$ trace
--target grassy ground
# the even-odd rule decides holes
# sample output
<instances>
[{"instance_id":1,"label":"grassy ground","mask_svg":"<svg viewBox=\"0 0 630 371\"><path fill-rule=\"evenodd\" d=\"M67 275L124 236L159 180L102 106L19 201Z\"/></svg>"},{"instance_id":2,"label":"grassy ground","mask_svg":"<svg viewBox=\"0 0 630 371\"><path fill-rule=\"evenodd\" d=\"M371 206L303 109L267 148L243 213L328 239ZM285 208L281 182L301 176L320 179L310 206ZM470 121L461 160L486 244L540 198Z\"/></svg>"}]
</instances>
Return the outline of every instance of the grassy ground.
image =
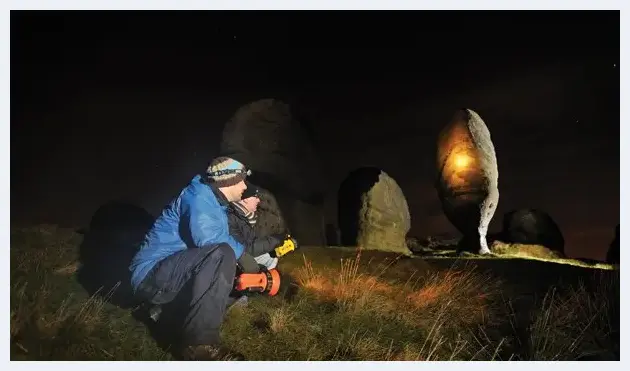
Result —
<instances>
[{"instance_id":1,"label":"grassy ground","mask_svg":"<svg viewBox=\"0 0 630 371\"><path fill-rule=\"evenodd\" d=\"M283 274L284 290L276 297L251 296L248 307L230 309L222 331L226 346L239 350L250 360L540 360L619 359L619 271L580 267L567 264L523 259L503 259L407 258L388 253L325 248L304 248L282 259L279 267ZM72 231L51 226L12 229L11 240L11 360L171 360L172 355L157 344L144 324L134 318L130 309L123 309L107 302L107 295L89 295L76 280L77 250L82 238Z\"/></svg>"}]
</instances>

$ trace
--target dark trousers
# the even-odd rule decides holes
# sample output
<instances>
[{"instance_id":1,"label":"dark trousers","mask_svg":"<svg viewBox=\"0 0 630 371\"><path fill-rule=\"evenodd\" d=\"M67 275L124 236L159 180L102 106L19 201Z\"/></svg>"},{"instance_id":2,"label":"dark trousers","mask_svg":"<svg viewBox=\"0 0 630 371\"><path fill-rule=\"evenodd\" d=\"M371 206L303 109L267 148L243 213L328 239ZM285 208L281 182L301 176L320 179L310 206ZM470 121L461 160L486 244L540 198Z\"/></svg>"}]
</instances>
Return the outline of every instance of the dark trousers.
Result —
<instances>
[{"instance_id":1,"label":"dark trousers","mask_svg":"<svg viewBox=\"0 0 630 371\"><path fill-rule=\"evenodd\" d=\"M219 333L233 285L235 275L236 261L233 249L228 245L224 243L202 248L190 248L175 254L159 262L149 273L139 286L135 294L141 299L155 305L169 304L171 315L178 317L174 323L181 327L182 345L215 345L219 343Z\"/></svg>"}]
</instances>

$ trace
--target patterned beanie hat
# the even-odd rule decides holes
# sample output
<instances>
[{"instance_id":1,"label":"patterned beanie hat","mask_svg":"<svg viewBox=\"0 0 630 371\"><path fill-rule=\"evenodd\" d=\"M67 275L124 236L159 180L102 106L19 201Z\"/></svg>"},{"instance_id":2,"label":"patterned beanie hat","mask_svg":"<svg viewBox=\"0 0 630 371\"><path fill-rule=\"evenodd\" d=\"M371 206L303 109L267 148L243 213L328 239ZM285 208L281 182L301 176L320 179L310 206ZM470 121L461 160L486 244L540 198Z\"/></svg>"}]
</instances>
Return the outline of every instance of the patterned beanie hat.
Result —
<instances>
[{"instance_id":1,"label":"patterned beanie hat","mask_svg":"<svg viewBox=\"0 0 630 371\"><path fill-rule=\"evenodd\" d=\"M247 169L243 164L231 158L222 156L213 159L207 169L206 174L209 181L220 187L226 187L234 185L245 180L246 177L251 174L251 171Z\"/></svg>"}]
</instances>

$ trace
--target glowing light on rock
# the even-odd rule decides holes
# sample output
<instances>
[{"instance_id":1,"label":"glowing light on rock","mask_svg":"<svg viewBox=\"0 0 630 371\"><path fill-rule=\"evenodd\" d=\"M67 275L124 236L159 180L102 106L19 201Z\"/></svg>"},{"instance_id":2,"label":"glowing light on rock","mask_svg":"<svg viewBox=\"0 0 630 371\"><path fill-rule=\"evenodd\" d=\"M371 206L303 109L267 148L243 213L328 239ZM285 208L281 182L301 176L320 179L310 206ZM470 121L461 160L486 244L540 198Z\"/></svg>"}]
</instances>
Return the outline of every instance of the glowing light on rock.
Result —
<instances>
[{"instance_id":1,"label":"glowing light on rock","mask_svg":"<svg viewBox=\"0 0 630 371\"><path fill-rule=\"evenodd\" d=\"M454 160L455 164L455 166L459 169L463 169L467 167L470 164L471 160L467 155L463 154L460 154L456 155Z\"/></svg>"},{"instance_id":2,"label":"glowing light on rock","mask_svg":"<svg viewBox=\"0 0 630 371\"><path fill-rule=\"evenodd\" d=\"M496 155L489 131L485 123L477 113L469 109L463 109L456 112L450 123L443 128L438 137L437 160L438 180L436 184L445 215L451 222L463 235L460 248L467 249L484 254L490 252L486 237L489 224L493 217L499 200L498 183L498 169Z\"/></svg>"}]
</instances>

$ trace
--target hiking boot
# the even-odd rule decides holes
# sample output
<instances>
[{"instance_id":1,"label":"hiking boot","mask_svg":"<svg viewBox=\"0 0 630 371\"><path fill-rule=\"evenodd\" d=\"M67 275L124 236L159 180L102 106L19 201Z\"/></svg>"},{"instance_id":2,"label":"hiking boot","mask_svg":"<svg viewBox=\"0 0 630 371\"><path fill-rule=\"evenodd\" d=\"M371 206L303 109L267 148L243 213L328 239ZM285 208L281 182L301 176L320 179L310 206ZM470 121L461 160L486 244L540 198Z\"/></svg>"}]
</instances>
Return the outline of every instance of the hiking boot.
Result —
<instances>
[{"instance_id":1,"label":"hiking boot","mask_svg":"<svg viewBox=\"0 0 630 371\"><path fill-rule=\"evenodd\" d=\"M191 361L241 361L245 360L244 356L241 354L229 351L218 346L210 345L197 345L195 346L189 346L185 348L182 355L184 360Z\"/></svg>"}]
</instances>

